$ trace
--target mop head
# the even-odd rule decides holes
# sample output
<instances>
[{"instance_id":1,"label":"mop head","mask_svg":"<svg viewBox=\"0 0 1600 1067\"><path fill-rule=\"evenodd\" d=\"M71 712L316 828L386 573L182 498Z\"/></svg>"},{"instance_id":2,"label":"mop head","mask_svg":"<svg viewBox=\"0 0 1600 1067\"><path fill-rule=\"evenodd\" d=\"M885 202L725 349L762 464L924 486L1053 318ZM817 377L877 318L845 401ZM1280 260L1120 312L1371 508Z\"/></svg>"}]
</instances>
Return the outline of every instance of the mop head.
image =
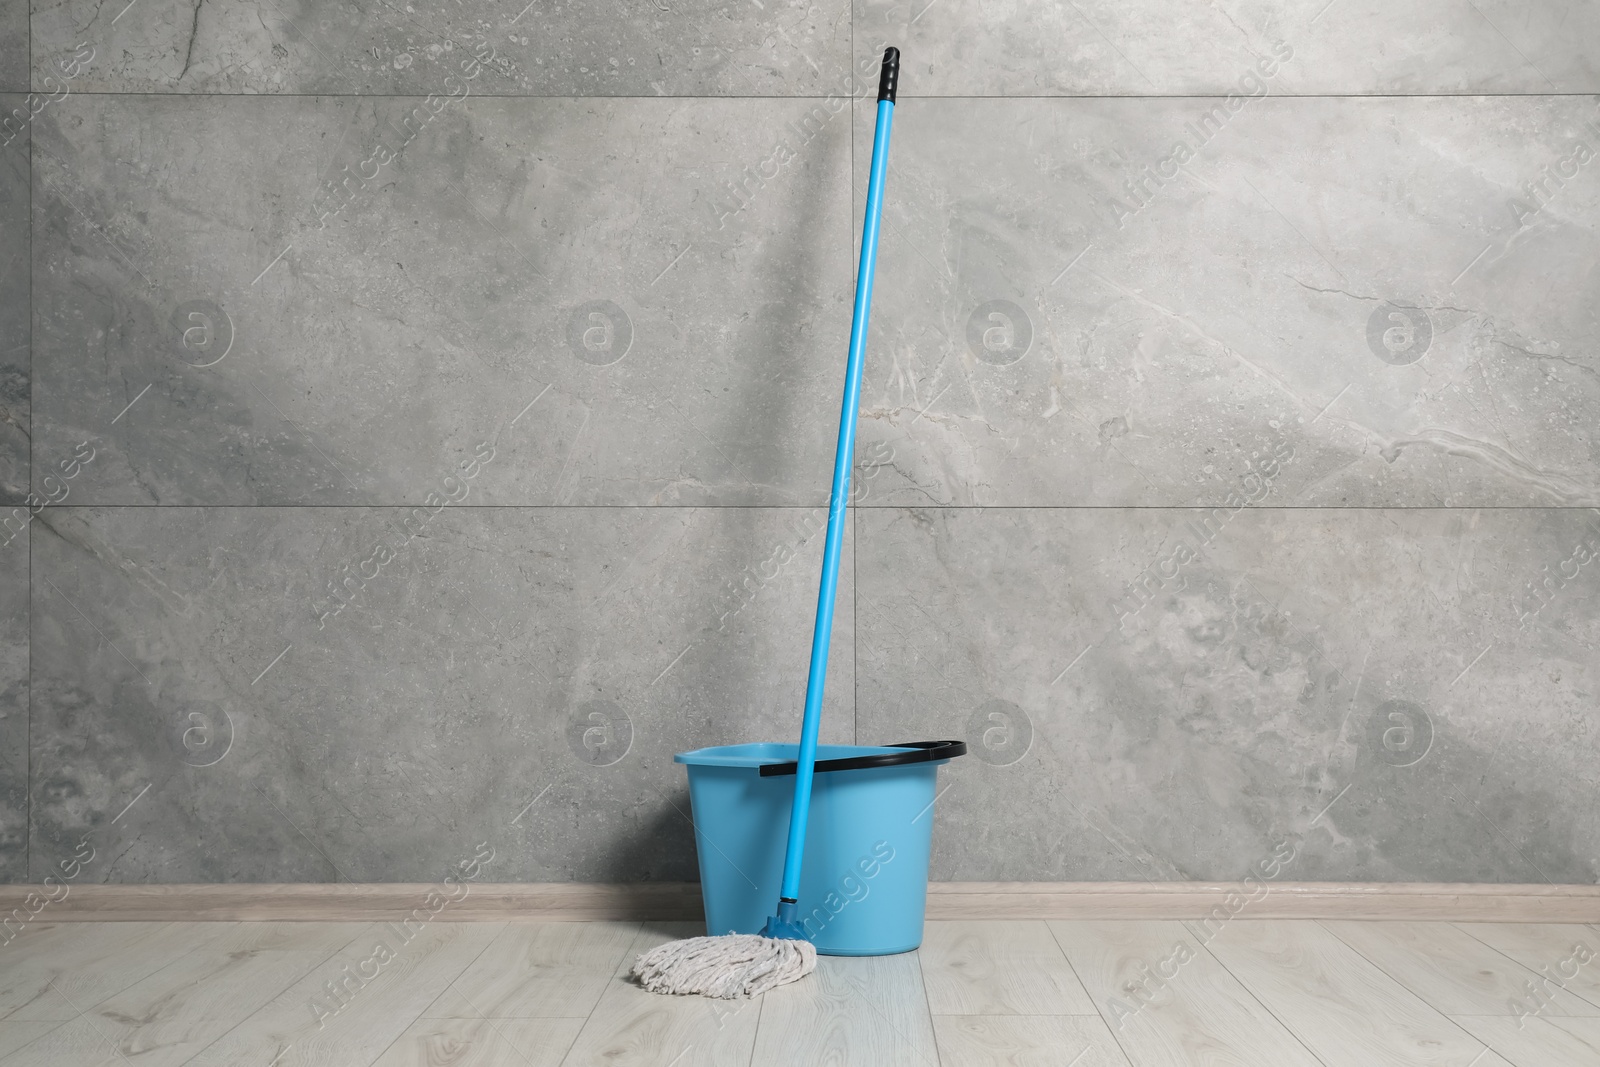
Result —
<instances>
[{"instance_id":1,"label":"mop head","mask_svg":"<svg viewBox=\"0 0 1600 1067\"><path fill-rule=\"evenodd\" d=\"M770 938L759 935L729 934L668 942L638 957L631 971L645 989L662 994L694 994L723 999L740 999L758 995L778 986L799 980L816 968L817 950L809 941Z\"/></svg>"}]
</instances>

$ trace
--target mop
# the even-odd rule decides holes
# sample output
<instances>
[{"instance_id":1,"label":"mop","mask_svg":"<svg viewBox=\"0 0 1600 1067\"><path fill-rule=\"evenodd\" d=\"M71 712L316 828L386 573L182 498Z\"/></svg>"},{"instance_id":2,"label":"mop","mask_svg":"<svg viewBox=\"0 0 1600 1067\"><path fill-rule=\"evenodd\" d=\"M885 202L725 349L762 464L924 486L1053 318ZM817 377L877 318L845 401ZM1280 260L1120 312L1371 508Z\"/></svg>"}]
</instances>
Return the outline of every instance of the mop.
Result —
<instances>
[{"instance_id":1,"label":"mop","mask_svg":"<svg viewBox=\"0 0 1600 1067\"><path fill-rule=\"evenodd\" d=\"M725 999L750 997L807 976L816 966L817 954L797 916L801 863L809 812L840 555L852 469L856 418L878 237L880 210L899 64L899 50L888 46L883 54L874 139L843 400L819 594L780 899L760 934L725 934L670 942L638 957L631 972L648 991L670 994L696 994Z\"/></svg>"}]
</instances>

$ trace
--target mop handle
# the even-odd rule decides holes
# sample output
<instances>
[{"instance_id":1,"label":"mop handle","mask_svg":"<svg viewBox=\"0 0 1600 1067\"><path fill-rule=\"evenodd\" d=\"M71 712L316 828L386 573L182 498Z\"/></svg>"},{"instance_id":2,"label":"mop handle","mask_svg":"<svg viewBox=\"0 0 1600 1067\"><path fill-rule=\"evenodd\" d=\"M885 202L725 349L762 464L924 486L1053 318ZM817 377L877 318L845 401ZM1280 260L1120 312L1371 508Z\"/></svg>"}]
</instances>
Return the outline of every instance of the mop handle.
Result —
<instances>
[{"instance_id":1,"label":"mop handle","mask_svg":"<svg viewBox=\"0 0 1600 1067\"><path fill-rule=\"evenodd\" d=\"M876 119L876 125L857 278L845 386L830 501L818 603L797 764L795 788L781 889L781 903L794 904L798 898L803 848L807 828L839 564L840 552L849 496L857 412L879 231L879 220L899 64L899 49L887 47L883 55Z\"/></svg>"}]
</instances>

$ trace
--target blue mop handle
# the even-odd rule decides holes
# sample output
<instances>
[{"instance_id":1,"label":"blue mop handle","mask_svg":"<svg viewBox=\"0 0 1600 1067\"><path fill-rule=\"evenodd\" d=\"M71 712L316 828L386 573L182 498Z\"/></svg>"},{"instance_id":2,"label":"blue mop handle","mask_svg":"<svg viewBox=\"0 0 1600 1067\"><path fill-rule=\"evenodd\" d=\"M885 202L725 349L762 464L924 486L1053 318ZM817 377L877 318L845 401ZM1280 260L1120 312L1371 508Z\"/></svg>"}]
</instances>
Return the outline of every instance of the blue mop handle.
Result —
<instances>
[{"instance_id":1,"label":"blue mop handle","mask_svg":"<svg viewBox=\"0 0 1600 1067\"><path fill-rule=\"evenodd\" d=\"M879 231L879 221L899 63L899 50L889 46L884 52L859 267L857 277L846 378L830 501L818 604L797 765L795 788L781 890L780 915L788 903L791 914L799 892L803 848L807 828L841 547L849 497L858 404Z\"/></svg>"}]
</instances>

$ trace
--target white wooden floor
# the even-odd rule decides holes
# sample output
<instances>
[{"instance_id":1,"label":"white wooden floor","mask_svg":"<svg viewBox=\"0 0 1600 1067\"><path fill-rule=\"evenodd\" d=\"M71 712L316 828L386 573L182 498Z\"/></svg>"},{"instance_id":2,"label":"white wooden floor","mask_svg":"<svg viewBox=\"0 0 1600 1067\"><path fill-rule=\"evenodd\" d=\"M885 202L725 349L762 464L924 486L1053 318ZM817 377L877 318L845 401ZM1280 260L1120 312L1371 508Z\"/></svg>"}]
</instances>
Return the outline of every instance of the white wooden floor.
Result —
<instances>
[{"instance_id":1,"label":"white wooden floor","mask_svg":"<svg viewBox=\"0 0 1600 1067\"><path fill-rule=\"evenodd\" d=\"M661 997L638 990L623 977L635 954L692 928L630 923L433 923L404 941L391 926L359 923L36 923L0 950L0 1063L8 1067L219 1065L378 1067L693 1067L1054 1065L1058 1067L1397 1067L1595 1067L1600 1064L1600 955L1573 954L1577 944L1600 954L1600 931L1585 926L1237 920L1213 934L1183 922L930 922L921 951L891 958L824 958L815 976L747 1003ZM1536 1002L1527 985L1545 972L1554 978ZM1538 1014L1518 1020L1514 1001ZM1143 978L1148 993L1125 988Z\"/></svg>"}]
</instances>

